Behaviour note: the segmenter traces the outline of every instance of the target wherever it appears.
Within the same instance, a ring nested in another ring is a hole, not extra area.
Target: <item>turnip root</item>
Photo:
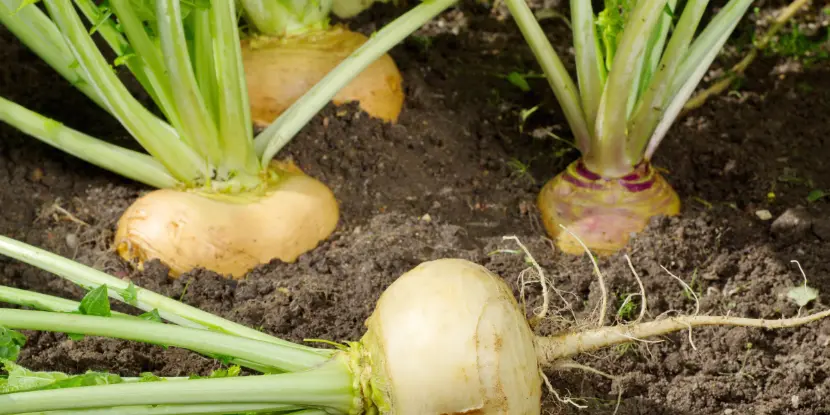
[[[138,199],[120,218],[115,239],[116,251],[125,259],[140,266],[147,260],[157,259],[169,267],[172,277],[199,267],[239,279],[254,267],[276,258],[286,262],[293,262],[300,255],[312,249],[333,232],[339,219],[338,204],[330,189],[320,182],[306,175],[293,165],[272,163],[271,172],[278,178],[263,181],[268,186],[256,192],[229,195],[167,189],[156,190]]]
[[[367,323],[368,330],[361,342],[365,348],[371,367],[371,386],[380,399],[374,399],[382,413],[393,413],[397,415],[454,414],[538,414],[540,410],[541,386],[532,332],[511,291],[501,279],[481,266],[461,259],[443,259],[422,264],[400,277],[383,293]]]
[[[678,214],[680,209],[679,197],[665,179],[647,163],[641,165],[629,175],[618,179],[606,179],[588,170],[581,161],[577,161],[547,183],[540,192],[537,203],[545,227],[549,235],[555,239],[558,248],[567,253],[577,255],[583,253],[583,248],[576,236],[593,252],[600,255],[610,255],[626,246],[632,234],[642,231],[652,217],[660,215],[672,216]],[[571,232],[563,232],[561,226],[569,228]]]
[[[633,324],[607,327],[549,337],[534,336],[511,291],[501,278],[479,265],[461,259],[442,259],[422,264],[400,277],[382,294],[367,322],[368,331],[361,340],[363,365],[364,391],[382,414],[409,415],[441,414],[514,415],[535,415],[541,412],[541,369],[552,368],[569,357],[614,345],[708,325],[760,327],[770,329],[799,326],[829,316],[830,310],[799,318],[769,320],[714,316],[686,316]]]
[[[368,40],[367,36],[339,27],[313,31],[279,37],[260,36],[242,41],[242,54],[247,82],[253,122],[261,127],[267,126],[341,62]],[[383,55],[358,75],[334,96],[332,102],[337,105],[355,101],[371,116],[390,122],[396,122],[402,108],[404,99],[401,74],[390,56]]]

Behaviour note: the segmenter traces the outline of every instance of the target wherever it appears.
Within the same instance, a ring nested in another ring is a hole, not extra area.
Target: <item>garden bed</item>
[[[425,260],[456,256],[478,262],[503,276],[519,292],[519,275],[528,265],[521,255],[494,251],[519,248],[503,236],[517,235],[562,292],[576,317],[583,320],[593,309],[600,291],[587,257],[571,257],[555,251],[546,239],[534,205],[539,188],[578,155],[551,134],[567,137],[567,126],[543,79],[529,79],[534,92],[525,93],[504,78],[509,73],[536,70],[536,64],[512,21],[480,4],[464,3],[391,51],[404,76],[407,99],[399,124],[391,126],[369,118],[352,107],[327,108],[281,153],[332,188],[341,204],[342,218],[335,235],[292,265],[273,261],[235,282],[198,270],[171,281],[158,263],[141,274],[130,269],[110,250],[115,221],[132,200],[147,189],[58,152],[2,124],[0,127],[0,233],[62,254],[200,308],[292,341],[314,338],[357,340],[379,294],[399,275]],[[701,313],[737,315],[772,319],[800,312],[785,293],[803,282],[796,259],[820,297],[804,309],[823,308],[830,284],[830,199],[807,202],[810,191],[830,188],[830,68],[826,63],[796,68],[785,58],[765,58],[755,63],[738,92],[718,97],[678,121],[655,159],[684,202],[680,218],[657,218],[624,252],[600,261],[616,309],[637,286],[622,255],[628,253],[645,285],[651,318],[667,312],[693,313],[694,299],[660,265],[689,283],[700,298]],[[737,328],[696,329],[690,343],[688,332],[667,336],[662,343],[639,343],[580,357],[579,362],[618,376],[625,390],[618,414],[814,414],[830,412],[830,320],[797,329],[777,331]],[[88,338],[75,343],[62,334],[31,334],[20,363],[35,370],[108,370],[130,375],[148,371],[171,376],[208,372],[220,363],[181,350]],[[120,126],[0,28],[0,95],[90,134],[124,144],[130,139]],[[590,413],[612,413],[616,402],[615,384],[597,375],[574,371],[555,374],[551,380],[558,392],[588,406]],[[83,295],[78,289],[21,263],[0,259],[0,283],[76,299]],[[400,12],[380,5],[351,25],[369,33]],[[571,36],[561,20],[543,21],[560,53],[566,54]],[[546,395],[544,408],[553,413],[571,413],[577,410]],[[539,287],[530,285],[525,292],[529,308],[538,306]],[[539,329],[548,334],[565,327],[564,322],[551,320]],[[776,221],[784,213],[801,217],[800,223]],[[538,105],[539,109],[522,123],[521,111]],[[758,216],[764,209],[772,215],[768,221]]]

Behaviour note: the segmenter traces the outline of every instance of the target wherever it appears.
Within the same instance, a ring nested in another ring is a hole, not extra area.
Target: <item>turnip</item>
[[[344,59],[365,43],[369,38],[342,25],[332,26],[328,21],[329,13],[334,5],[347,3],[362,6],[360,2],[351,1],[311,0],[288,1],[268,0],[244,0],[240,2],[244,15],[255,33],[242,41],[242,55],[250,99],[253,121],[262,126],[266,126],[289,107]],[[333,103],[338,104],[356,101],[362,109],[372,116],[391,122],[396,122],[402,108],[404,98],[401,75],[391,56],[383,55],[359,74],[333,97]]]
[[[830,310],[792,319],[764,320],[714,316],[687,316],[609,327],[601,327],[549,337],[536,336],[506,282],[480,265],[462,259],[442,259],[426,262],[403,274],[384,291],[366,322],[367,331],[360,341],[338,345],[337,350],[312,348],[289,343],[216,317],[55,255],[1,236],[0,252],[59,275],[91,290],[80,304],[40,294],[0,287],[0,300],[50,311],[0,309],[0,351],[5,350],[6,380],[0,384],[0,413],[97,414],[139,415],[209,413],[395,414],[399,415],[480,414],[539,415],[543,384],[542,371],[567,366],[562,364],[569,357],[600,348],[700,326],[723,325],[774,328],[794,327],[829,316]],[[63,374],[33,374],[11,362],[24,344],[16,329],[42,330],[127,339],[190,349],[213,357],[219,356],[267,374],[190,380],[153,378],[141,380],[94,373],[84,386]],[[127,302],[181,326],[110,313],[106,295]],[[23,377],[42,379],[37,385],[26,387]]]
[[[289,162],[273,161],[277,153],[351,80],[412,32],[456,1],[438,0],[419,5],[379,31],[348,56],[338,54],[340,62],[276,120],[268,118],[266,131],[254,136],[234,0],[204,2],[111,0],[100,6],[89,0],[44,0],[45,12],[27,0],[0,0],[0,22],[41,58],[124,126],[150,155],[120,147],[89,136],[0,97],[0,120],[46,143],[93,164],[158,189],[137,200],[120,218],[114,246],[120,256],[141,268],[145,260],[158,259],[169,267],[173,276],[199,267],[237,278],[256,266],[276,258],[291,263],[301,254],[312,249],[333,232],[339,220],[339,205],[330,189]],[[126,65],[166,119],[157,117],[127,90],[112,68]],[[103,38],[118,58],[108,63],[90,33]]]
[[[708,25],[695,36],[709,0],[641,0],[606,0],[602,11],[595,16],[591,1],[571,0],[570,4],[577,79],[575,83],[545,35],[537,20],[524,0],[507,0],[506,4],[541,66],[569,124],[581,157],[548,182],[540,192],[537,203],[547,232],[564,252],[581,255],[582,249],[574,234],[599,255],[615,253],[627,244],[631,235],[641,231],[652,217],[660,215],[674,216],[680,212],[680,198],[661,174],[651,163],[653,155],[699,83],[751,4],[753,0],[730,0],[717,13]],[[777,27],[805,2],[798,0],[782,14]],[[572,230],[573,235],[561,231],[561,224]]]

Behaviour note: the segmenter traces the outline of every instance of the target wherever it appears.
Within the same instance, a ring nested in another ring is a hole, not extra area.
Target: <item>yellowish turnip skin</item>
[[[170,273],[173,277],[197,268],[203,268],[238,279],[258,265],[277,259],[292,263],[300,255],[314,248],[334,231],[339,219],[339,207],[329,187],[294,168],[285,166],[277,170],[281,177],[261,195],[249,201],[230,201],[206,196],[196,192],[165,189],[154,191],[138,199],[120,218],[115,239],[115,247],[120,256],[141,268],[143,261],[158,259],[170,268]]]
[[[382,294],[373,313],[367,321],[367,332],[361,341],[366,355],[371,359],[371,388],[375,403],[382,414],[411,415],[471,414],[480,415],[537,415],[541,409],[541,380],[538,369],[533,333],[512,293],[503,280],[483,267],[462,259],[442,259],[423,263],[400,277]]]
[[[634,193],[624,186],[622,179],[605,179],[589,180],[575,171],[578,162],[574,162],[564,171],[549,181],[540,192],[537,203],[543,223],[548,233],[555,241],[558,248],[568,254],[581,255],[585,252],[580,240],[596,255],[610,255],[624,248],[628,243],[632,234],[642,231],[652,217],[660,215],[673,216],[680,212],[680,199],[667,181],[657,172],[650,168],[642,180],[653,180],[651,187]],[[566,232],[560,225],[565,226],[571,233]],[[575,184],[573,180],[579,181],[582,185]],[[636,180],[628,184],[637,184]]]
[[[261,37],[242,41],[242,54],[253,120],[260,127],[267,126],[347,57],[368,40],[367,36],[339,27],[278,38]],[[372,116],[390,122],[396,122],[403,106],[404,97],[401,74],[390,56],[384,55],[370,65],[335,95],[332,101],[337,105],[357,101],[362,109]]]

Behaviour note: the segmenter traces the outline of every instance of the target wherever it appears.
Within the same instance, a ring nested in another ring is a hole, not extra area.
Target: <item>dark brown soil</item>
[[[349,108],[326,108],[283,152],[331,187],[342,203],[342,221],[333,237],[293,264],[274,262],[260,267],[238,283],[198,270],[173,281],[159,264],[135,274],[108,250],[115,219],[145,188],[60,153],[2,124],[0,129],[0,232],[134,281],[138,285],[295,342],[310,337],[337,340],[358,340],[376,298],[397,276],[425,260],[456,256],[476,261],[499,273],[518,291],[517,279],[526,266],[522,256],[492,251],[518,248],[502,236],[518,235],[569,302],[577,319],[585,321],[597,303],[599,288],[587,257],[569,257],[550,248],[535,213],[534,199],[541,186],[578,155],[548,136],[546,129],[567,137],[567,127],[543,79],[532,79],[533,92],[523,93],[502,78],[511,71],[537,70],[531,55],[511,21],[481,5],[466,3],[391,52],[405,76],[407,103],[398,125],[385,125]],[[798,261],[820,297],[800,312],[824,308],[830,288],[830,199],[809,204],[805,198],[811,190],[830,188],[830,64],[779,74],[787,60],[769,57],[754,64],[739,93],[722,96],[678,121],[655,160],[685,202],[680,218],[658,218],[621,254],[601,260],[615,311],[637,287],[622,255],[629,254],[646,287],[650,318],[668,312],[693,313],[696,305],[662,265],[691,285],[700,298],[701,313],[773,318],[796,315],[799,311],[785,294],[804,280],[794,261]],[[590,413],[613,413],[617,385],[625,385],[619,414],[830,414],[830,320],[795,329],[776,331],[736,328],[696,329],[691,344],[687,332],[666,336],[663,342],[628,345],[580,357],[577,361],[620,377],[618,383],[579,370],[548,374],[559,393],[587,406]],[[69,371],[108,370],[131,375],[145,370],[171,376],[207,372],[220,364],[185,351],[96,339],[72,342],[63,335],[32,333],[21,363],[33,369]],[[0,94],[93,135],[129,144],[126,132],[0,28]],[[50,275],[13,261],[0,260],[0,283],[77,299],[82,292]],[[352,25],[368,33],[398,12],[381,5]],[[560,20],[544,21],[560,53],[567,54],[569,35]],[[809,226],[771,226],[775,219],[790,209],[808,219]],[[578,413],[546,393],[544,407],[548,413]],[[552,319],[538,329],[544,335],[574,323],[570,312],[562,311],[566,324]],[[520,110],[541,104],[520,132]],[[530,286],[526,297],[531,307],[539,306],[539,288]],[[755,213],[767,209],[774,219],[763,221]],[[516,160],[530,168],[517,169]]]

